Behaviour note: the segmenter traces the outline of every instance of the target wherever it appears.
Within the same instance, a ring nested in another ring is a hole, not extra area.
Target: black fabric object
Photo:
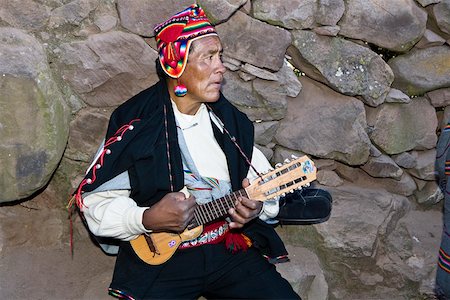
[[[181,152],[179,147],[175,119],[166,83],[161,81],[133,97],[117,108],[111,116],[105,140],[109,139],[114,136],[118,129],[132,121],[133,129],[126,131],[121,140],[114,143],[107,147],[112,153],[105,155],[103,165],[96,172],[95,180],[90,184],[83,186],[83,191],[93,191],[102,184],[127,170],[130,178],[131,192],[131,197],[140,207],[151,206],[157,202],[166,194],[171,192],[167,148],[169,143],[171,172],[174,191],[180,191],[184,184],[184,174],[182,168]],[[142,299],[168,263],[155,266],[149,265],[140,260],[133,250],[130,242],[120,242],[111,288],[120,290],[138,299]],[[252,122],[241,112],[225,99],[221,93],[219,101],[208,104],[214,112],[222,121],[224,125],[240,146],[245,154],[251,159],[254,142],[254,131]],[[249,167],[233,142],[219,131],[215,129],[214,135],[226,156],[233,192],[242,188],[242,181],[247,175]],[[264,237],[268,254],[275,257],[288,254],[283,243],[272,227],[265,226],[258,220],[245,225],[243,231],[250,239],[261,240],[261,233]],[[94,178],[92,169],[84,178]],[[214,246],[226,248],[222,243]],[[166,139],[166,121],[167,127],[168,139]],[[259,233],[252,237],[253,232]]]
[[[288,194],[280,199],[280,209],[278,215],[274,218],[282,224],[305,225],[316,224],[324,222],[328,220],[331,214],[332,206],[332,196],[328,191],[316,188],[304,188]]]
[[[268,263],[255,248],[250,248],[245,252],[239,252],[233,255],[220,245],[206,245],[194,248],[179,250],[160,270],[157,281],[146,285],[147,289],[136,297],[139,299],[197,299],[201,296],[211,299],[300,299],[291,286],[276,270],[275,266]],[[130,296],[126,291],[121,291]]]

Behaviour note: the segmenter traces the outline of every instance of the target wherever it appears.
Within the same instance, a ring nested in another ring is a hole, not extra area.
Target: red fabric
[[[251,246],[251,242],[249,238],[243,234],[229,231],[226,235],[225,240],[225,247],[233,253],[237,253],[239,251],[245,251]]]

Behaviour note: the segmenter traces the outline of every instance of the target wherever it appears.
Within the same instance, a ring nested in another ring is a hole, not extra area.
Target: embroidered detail
[[[128,295],[124,292],[120,290],[109,288],[108,289],[108,294],[116,298],[121,299],[135,300],[136,299],[129,295]]]
[[[438,266],[445,271],[449,273],[450,273],[450,255],[446,253],[445,252],[441,246],[439,253]]]
[[[444,131],[450,131],[450,123],[448,123],[443,130]]]
[[[266,255],[263,255],[263,257],[267,259],[269,263],[273,264],[287,262],[289,261],[289,259],[288,255],[283,255],[272,258]]]
[[[204,229],[203,233],[198,237],[194,239],[184,242],[180,244],[179,249],[183,249],[195,247],[207,244],[216,244],[222,241],[225,237],[229,230],[228,223],[224,221],[220,221],[208,225]]]
[[[218,188],[219,186],[219,180],[215,178],[211,177],[202,177],[203,181],[204,180],[212,186]],[[205,187],[191,186],[187,186],[188,190],[195,191],[208,190],[212,190],[212,187]],[[193,172],[188,169],[183,169],[184,173],[188,176],[191,177],[197,181],[201,181]]]
[[[76,205],[80,208],[84,206],[82,196],[81,196],[83,192],[83,188],[86,184],[90,185],[90,184],[94,183],[97,177],[97,170],[101,169],[104,164],[104,159],[105,155],[110,155],[112,152],[108,147],[117,142],[122,141],[124,134],[129,130],[133,130],[134,126],[130,124],[141,120],[139,119],[135,119],[126,124],[119,128],[114,135],[107,140],[104,144],[103,148],[97,156],[93,163],[86,173],[87,174],[92,170],[92,174],[91,178],[84,178],[80,184],[76,192],[75,196],[69,202],[67,207],[70,209],[72,206],[74,201],[76,201]]]
[[[450,161],[446,161],[445,164],[445,175],[448,175],[446,176],[450,175]]]

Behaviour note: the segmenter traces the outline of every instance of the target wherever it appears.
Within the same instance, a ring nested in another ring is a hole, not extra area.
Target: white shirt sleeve
[[[122,240],[127,241],[137,238],[141,234],[151,232],[142,225],[143,214],[147,207],[139,207],[134,200],[129,197],[131,191],[127,190],[111,190],[109,191],[97,192],[84,197],[84,206],[80,209],[83,212],[89,228],[94,235],[104,237],[110,237]]]
[[[253,146],[253,153],[251,162],[252,164],[258,172],[262,173],[273,169],[267,159],[261,151],[257,148]],[[279,206],[278,197],[273,200],[268,200],[264,201],[262,210],[259,218],[264,221],[269,221],[267,220],[274,218],[278,214],[279,210]],[[250,182],[254,181],[258,176],[253,169],[250,167],[247,177]]]

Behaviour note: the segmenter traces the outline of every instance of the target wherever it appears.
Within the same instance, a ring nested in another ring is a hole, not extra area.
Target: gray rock
[[[418,150],[431,149],[435,147],[437,139],[436,133],[437,121],[435,110],[425,98],[415,98],[408,104],[387,103],[375,108],[366,108],[367,122],[371,129],[369,135],[373,143],[384,152],[388,154],[397,154],[414,149]]]
[[[99,28],[101,32],[106,32],[111,30],[115,28],[118,23],[118,21],[116,17],[108,15],[101,15],[103,16],[98,16],[95,21],[95,25]]]
[[[222,91],[226,98],[236,106],[243,112],[246,113],[250,120],[255,121],[271,121],[281,119],[285,115],[286,109],[286,97],[284,88],[277,81],[274,85],[270,82],[257,79],[252,82],[247,82],[240,80],[240,76],[236,73],[230,72],[226,72],[224,76],[225,81],[222,87]],[[256,88],[252,87],[256,84]],[[263,84],[267,82],[267,85]]]
[[[277,145],[276,145],[274,149],[274,154],[272,160],[273,166],[277,163],[282,163],[287,159],[291,159],[291,155],[295,155],[297,157],[301,157],[306,154],[305,153],[300,151],[294,150]]]
[[[252,2],[253,4],[253,11],[254,17],[274,25],[278,25],[288,29],[306,29],[315,27],[318,24],[333,26],[337,23],[343,14],[345,9],[344,2],[341,0],[334,0],[320,1],[314,0],[300,1],[302,0],[284,1],[257,0]]]
[[[421,204],[429,205],[430,206],[438,203],[442,200],[444,199],[444,195],[435,181],[427,181],[425,185],[422,189],[415,191],[414,195],[418,203]]]
[[[260,68],[254,66],[250,64],[246,63],[241,68],[242,70],[259,78],[272,81],[277,81],[278,79],[277,75],[276,74]]]
[[[379,157],[383,155],[379,149],[377,148],[372,144],[370,148],[370,156],[373,157]]]
[[[222,87],[222,91],[225,96],[229,101],[238,106],[245,107],[262,107],[262,104],[253,93],[252,83],[248,82],[245,82],[239,79],[239,75],[234,72],[226,72],[224,75],[224,82]]]
[[[241,63],[240,61],[232,58],[225,55],[223,55],[222,58],[223,63],[227,68],[228,69],[232,71],[236,71],[240,69]]]
[[[346,184],[341,186],[329,189],[333,197],[334,204],[330,219],[327,222],[317,225],[317,229],[323,239],[326,248],[331,249],[339,249],[339,254],[341,257],[364,258],[368,258],[373,256],[377,249],[377,241],[380,236],[388,236],[394,229],[397,222],[406,214],[410,207],[408,199],[405,197],[389,193],[380,189],[372,189],[359,187],[352,185]]]
[[[339,21],[342,17],[345,11],[346,7],[344,0],[320,0],[316,2],[318,6],[316,14],[316,20],[319,24],[327,26],[335,26]]]
[[[448,34],[450,34],[450,0],[441,0],[439,3],[433,6],[433,13],[435,17],[438,27],[444,32]]]
[[[389,0],[356,0],[346,2],[346,10],[344,15],[338,24],[341,28],[340,35],[355,39],[359,39],[396,52],[404,52],[412,48],[421,37],[425,30],[427,19],[427,15],[426,11],[417,6],[414,0],[399,0],[394,2]]]
[[[339,160],[354,166],[367,162],[371,143],[365,131],[366,127],[365,113],[363,105],[360,100],[338,94],[327,87],[304,77],[299,77],[303,87],[298,97],[288,100],[288,108],[286,117],[280,123],[280,127],[277,132],[276,137],[277,142],[282,146],[304,152],[318,157]],[[318,118],[322,122],[317,122]]]
[[[428,277],[433,275],[436,263],[436,258],[435,249],[439,249],[439,242],[432,237],[436,235],[441,236],[442,220],[440,213],[436,210],[420,211],[414,210],[410,210],[406,216],[399,221],[397,227],[387,239],[385,247],[387,254],[379,257],[377,263],[383,270],[397,275],[396,282],[401,278],[406,278],[416,283],[424,280],[428,280]],[[428,293],[432,294],[433,287],[429,288]],[[390,263],[385,262],[390,261]]]
[[[395,75],[395,79],[392,86],[403,91],[410,96],[415,95],[421,95],[426,92],[441,88],[450,87],[450,69],[449,65],[450,57],[450,47],[446,46],[438,46],[424,49],[413,50],[406,54],[395,57],[388,62]]]
[[[49,22],[49,27],[54,29],[66,24],[75,25],[80,25],[83,20],[87,18],[92,11],[96,9],[99,4],[99,0],[75,0],[53,10],[50,17]]]
[[[335,170],[336,168],[336,163],[334,160],[326,159],[315,159],[315,165],[318,170]]]
[[[224,0],[220,1],[210,0],[200,0],[196,2],[206,11],[209,20],[211,23],[216,24],[220,23],[226,20],[242,6],[248,1],[246,0]]]
[[[419,3],[424,7],[429,5],[432,4],[438,3],[442,1],[440,0],[415,0]]]
[[[255,132],[255,143],[262,145],[267,145],[272,141],[277,129],[278,129],[279,122],[273,121],[269,122],[259,122],[254,124]]]
[[[317,180],[321,185],[335,187],[342,185],[344,182],[339,176],[337,173],[331,170],[319,170],[317,173]]]
[[[397,155],[393,155],[392,157],[393,159],[396,163],[398,165],[401,167],[408,169],[413,168],[417,165],[417,161],[416,157],[407,152],[404,152]]]
[[[143,36],[150,37],[154,36],[154,32],[153,28],[170,17],[193,4],[193,0],[156,0],[152,1],[140,0],[131,1],[125,0],[117,0],[117,8],[120,17],[121,25],[133,33]]]
[[[291,284],[294,290],[304,299],[328,300],[328,285],[318,257],[314,252],[302,247],[298,247],[287,245],[287,250],[289,254],[290,261],[287,263],[277,264],[276,267],[277,271],[281,273],[283,277],[287,279]]]
[[[216,26],[216,29],[221,39],[226,55],[261,68],[266,68],[277,72],[283,65],[284,54],[288,46],[291,42],[291,37],[288,31],[265,23],[254,19],[239,11],[232,16],[228,22]]]
[[[256,76],[245,72],[240,70],[240,71],[237,72],[237,73],[242,80],[246,82],[249,81],[253,80],[257,77]]]
[[[33,37],[20,30],[6,27],[0,27],[0,54],[0,108],[0,134],[2,138],[0,142],[0,160],[1,164],[0,177],[0,203],[24,198],[29,196],[46,185],[49,181],[63,155],[68,136],[68,125],[69,111],[61,93],[55,81],[42,45]]]
[[[295,98],[296,97],[297,97],[300,92],[302,88],[301,82],[299,80],[297,76],[294,72],[291,66],[288,66],[288,62],[287,64],[286,60],[282,67],[276,74],[279,79],[280,80],[278,80],[283,87],[285,91],[287,96]]]
[[[293,31],[294,45],[305,60],[319,70],[333,88],[344,94],[352,96],[361,95],[365,103],[371,106],[376,106],[383,103],[392,82],[394,78],[389,66],[382,60],[380,56],[365,47],[341,38],[335,38],[320,36],[312,32],[297,30]]]
[[[313,32],[317,33],[318,35],[331,36],[337,36],[340,30],[340,26],[320,26],[322,27],[317,27],[313,28]]]
[[[322,83],[326,85],[330,85],[328,81],[315,66],[310,63],[303,57],[298,49],[295,46],[291,45],[287,48],[286,54],[288,61],[291,65],[298,70],[301,76],[307,76],[314,80]]]
[[[411,101],[410,97],[401,91],[397,89],[392,88],[386,97],[385,102],[388,103],[410,103]]]
[[[92,35],[87,40],[63,44],[61,47],[62,51],[60,61],[64,78],[86,103],[94,107],[117,106],[144,89],[159,81],[155,69],[155,61],[157,57],[157,53],[145,43],[143,39],[133,34],[115,31]]]
[[[252,1],[253,7],[253,13],[255,18],[262,20],[270,24],[281,26],[290,29],[305,29],[312,28],[315,24],[315,14],[317,6],[316,0],[308,0],[304,1],[300,0],[282,1],[258,0]]]
[[[421,49],[431,47],[444,45],[446,41],[445,40],[445,39],[440,36],[432,31],[428,29],[427,29],[422,37],[419,41],[415,46],[417,48]]]
[[[356,185],[362,187],[384,190],[396,194],[406,196],[411,196],[417,188],[416,184],[412,177],[405,171],[400,179],[400,180],[389,178],[376,178],[369,175],[364,171],[359,168],[353,168],[343,164],[337,163],[336,173],[342,178],[346,180],[351,182]]]
[[[279,82],[273,81],[268,81],[256,78],[253,82],[253,90],[259,97],[262,101],[268,115],[262,120],[279,120],[285,117],[287,109],[287,97],[286,90],[283,85]]]
[[[38,30],[43,29],[47,22],[51,12],[52,8],[44,4],[37,1],[6,0],[0,0],[0,21],[4,22],[4,24],[21,29],[28,30]]]
[[[255,146],[263,153],[265,157],[269,160],[273,157],[273,153],[274,153],[272,149],[268,147],[256,144]]]
[[[91,108],[87,108],[78,112],[77,116],[70,124],[70,130],[71,134],[68,141],[67,149],[65,155],[66,157],[76,161],[81,161],[89,163],[92,161],[93,157],[105,136],[109,118],[112,112],[112,108],[108,109]]]
[[[450,88],[442,88],[444,89],[440,89],[428,92],[426,95],[428,99],[430,99],[431,104],[435,107],[440,108],[438,107],[443,107],[450,106]]]
[[[402,177],[403,171],[389,156],[385,155],[381,155],[377,157],[369,157],[369,160],[365,164],[361,166],[361,170],[362,169],[370,175],[374,177],[381,177],[383,178],[388,177],[396,179],[400,179]]]
[[[435,180],[435,169],[436,153],[436,149],[430,149],[432,150],[420,151],[412,151],[411,154],[415,159],[417,163],[414,167],[407,170],[411,175],[420,179],[425,180],[431,181]]]

